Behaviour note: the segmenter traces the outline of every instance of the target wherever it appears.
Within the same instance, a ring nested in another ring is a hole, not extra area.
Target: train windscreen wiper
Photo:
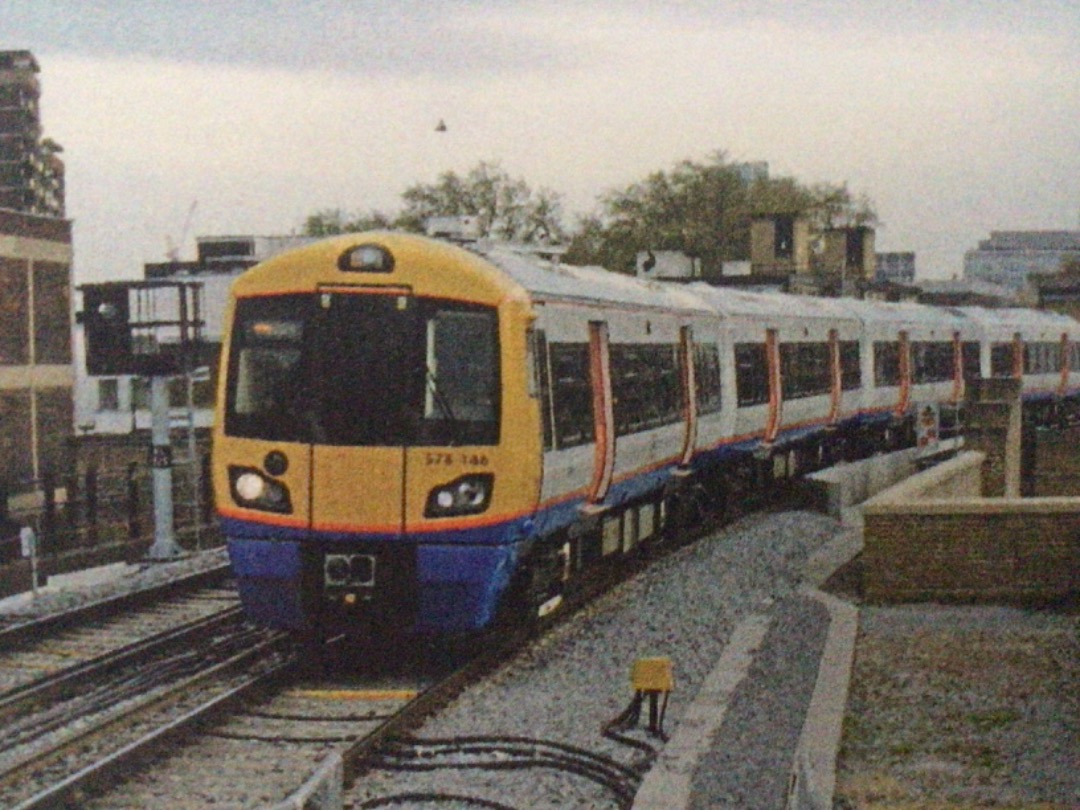
[[[435,374],[429,365],[425,364],[425,374],[427,383],[432,396],[432,400],[439,410],[443,418],[449,423],[450,431],[450,439],[447,443],[452,446],[460,443],[461,435],[461,422],[456,416],[449,401],[439,388],[438,382]]]

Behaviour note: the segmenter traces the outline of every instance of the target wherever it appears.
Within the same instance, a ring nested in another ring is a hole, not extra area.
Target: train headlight
[[[286,514],[292,512],[291,500],[288,489],[281,483],[264,475],[261,471],[253,468],[229,467],[231,486],[231,493],[234,501],[241,507]]]
[[[260,476],[254,473],[248,472],[238,476],[235,483],[236,492],[244,501],[257,501],[264,493],[266,489],[265,480]]]
[[[448,483],[435,488],[429,493],[424,513],[425,517],[445,517],[475,514],[485,511],[490,504],[495,476],[489,473],[463,475]]]

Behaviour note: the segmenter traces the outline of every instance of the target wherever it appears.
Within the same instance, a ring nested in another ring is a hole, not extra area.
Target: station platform
[[[831,808],[836,779],[835,762],[841,736],[857,628],[857,607],[819,590],[830,575],[861,550],[861,534],[855,530],[844,532],[808,561],[800,592],[772,603],[737,626],[722,655],[639,788],[633,810],[680,810],[684,808]]]

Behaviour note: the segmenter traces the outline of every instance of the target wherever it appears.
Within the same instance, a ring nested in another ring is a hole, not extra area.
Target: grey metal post
[[[152,484],[154,504],[154,540],[148,554],[151,559],[170,559],[181,555],[184,551],[175,540],[173,509],[171,444],[170,440],[167,377],[155,374],[151,379],[151,452]]]

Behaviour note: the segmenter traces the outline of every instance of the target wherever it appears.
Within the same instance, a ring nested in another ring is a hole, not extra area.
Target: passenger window
[[[876,387],[895,386],[900,385],[900,346],[898,342],[892,342],[878,341],[873,344],[874,356],[874,382]]]
[[[860,345],[858,341],[842,341],[839,345],[841,373],[841,390],[857,390],[861,385]]]
[[[682,413],[682,384],[678,367],[676,346],[657,344],[619,344],[610,346],[611,378],[616,435],[625,435],[680,421]]]
[[[831,367],[828,343],[785,343],[780,346],[781,367],[783,383],[783,399],[788,400],[828,394],[831,390]]]
[[[694,360],[696,391],[696,406],[699,414],[708,414],[717,412],[721,409],[722,397],[722,383],[721,370],[718,347],[714,344],[694,343]]]
[[[996,343],[991,346],[991,378],[1011,378],[1013,371],[1013,343]]]
[[[589,346],[584,343],[551,343],[549,348],[555,447],[562,449],[589,443],[594,439],[594,423],[592,393],[589,370]]]
[[[768,369],[766,347],[764,343],[740,343],[735,345],[736,381],[738,404],[741,407],[756,405],[768,402],[769,395],[768,386]]]

